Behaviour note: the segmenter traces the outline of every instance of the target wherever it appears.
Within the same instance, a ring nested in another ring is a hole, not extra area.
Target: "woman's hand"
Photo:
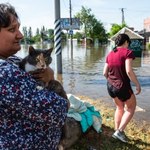
[[[107,80],[108,76],[108,70],[109,72],[108,64],[106,62],[103,69],[103,74],[106,78]]]
[[[135,95],[138,95],[141,91],[141,87],[139,83],[136,87],[136,91]]]
[[[136,90],[135,94],[138,95],[141,91],[141,87],[139,82],[133,70],[132,65],[133,59],[126,59],[125,63],[126,65],[126,72],[129,78],[136,86]]]
[[[39,69],[35,71],[30,72],[32,75],[34,79],[42,81],[45,83],[47,83],[52,80],[54,80],[54,71],[49,67],[48,67],[44,69]]]

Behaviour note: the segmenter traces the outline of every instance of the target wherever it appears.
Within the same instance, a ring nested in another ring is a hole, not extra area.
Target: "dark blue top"
[[[3,150],[56,150],[61,136],[61,129],[64,124],[65,119],[67,114],[67,104],[66,100],[56,94],[45,89],[41,89],[37,88],[37,84],[35,80],[27,73],[19,69],[17,65],[8,60],[4,60],[0,59],[0,149]]]

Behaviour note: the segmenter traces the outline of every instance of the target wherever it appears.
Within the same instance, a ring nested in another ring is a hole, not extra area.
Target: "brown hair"
[[[15,10],[15,9],[11,4],[7,3],[1,3],[0,6],[0,31],[3,26],[4,28],[9,26],[11,23],[11,15],[12,15],[18,19],[19,19],[19,18]]]
[[[117,51],[117,46],[121,46],[122,45],[127,41],[129,44],[130,46],[131,41],[128,35],[124,33],[125,34],[119,34],[115,40],[115,47],[113,49],[114,52]]]

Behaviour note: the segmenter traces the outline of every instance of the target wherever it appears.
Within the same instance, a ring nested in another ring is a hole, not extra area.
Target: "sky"
[[[144,19],[149,18],[150,18],[150,0],[135,0],[137,1],[131,0],[71,0],[72,11],[72,18],[76,13],[80,12],[82,5],[86,8],[90,8],[91,9],[91,13],[94,14],[97,20],[101,21],[106,29],[109,33],[112,23],[116,23],[121,25],[122,21],[122,13],[121,9],[125,10],[124,11],[124,19],[126,24],[130,27],[134,27],[135,30],[138,31],[142,30],[143,28]],[[21,21],[21,28],[23,27],[32,28],[33,32],[35,32],[37,28],[41,29],[43,25],[44,26],[48,29],[53,29],[54,27],[55,15],[55,0],[0,0],[0,3],[3,3],[8,2],[14,6],[18,14]],[[70,0],[60,0],[60,17],[63,18],[69,18],[70,16],[69,2]]]

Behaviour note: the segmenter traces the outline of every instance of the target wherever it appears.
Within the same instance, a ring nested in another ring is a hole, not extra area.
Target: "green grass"
[[[84,134],[82,136],[76,144],[71,148],[68,150],[87,150],[91,147],[95,150],[150,150],[150,124],[141,124],[139,125],[135,120],[131,120],[131,121],[126,128],[125,132],[128,138],[129,138],[129,142],[128,143],[124,143],[114,139],[111,137],[114,131],[114,122],[113,118],[115,109],[103,103],[102,101],[98,100],[90,100],[90,99],[86,97],[80,96],[81,99],[86,99],[86,101],[95,106],[97,110],[99,110],[101,114],[103,122],[102,125],[102,133],[98,133],[93,129],[92,128],[90,129]]]

